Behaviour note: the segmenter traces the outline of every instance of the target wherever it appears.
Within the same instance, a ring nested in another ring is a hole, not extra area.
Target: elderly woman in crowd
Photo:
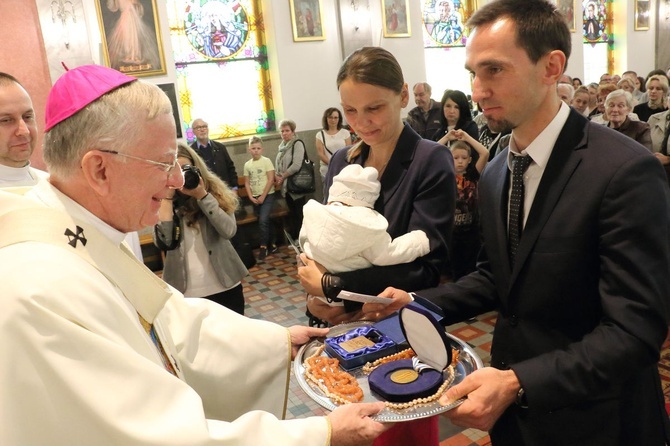
[[[633,107],[633,99],[631,93],[622,89],[618,89],[609,93],[605,101],[605,107],[607,116],[609,120],[607,126],[618,131],[640,143],[652,151],[651,131],[650,133],[649,123],[631,120],[628,116]]]
[[[648,102],[641,103],[634,107],[633,111],[637,114],[640,120],[646,122],[652,114],[659,113],[668,110],[666,102],[669,86],[667,77],[662,75],[651,75],[646,83],[646,88],[648,96]]]
[[[603,124],[607,124],[608,120],[605,105],[605,100],[609,94],[617,89],[616,85],[611,83],[606,83],[599,86],[597,90],[597,108],[593,110],[589,116],[590,120],[596,123]]]

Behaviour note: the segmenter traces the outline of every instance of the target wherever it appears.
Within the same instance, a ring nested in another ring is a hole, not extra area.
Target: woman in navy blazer
[[[299,269],[300,281],[310,295],[332,297],[341,289],[368,294],[378,294],[390,285],[415,290],[437,285],[443,265],[449,254],[448,245],[452,228],[456,189],[452,155],[444,147],[432,141],[422,139],[410,126],[404,125],[401,119],[401,111],[407,104],[409,97],[407,84],[403,80],[402,72],[395,58],[384,49],[368,47],[356,51],[346,59],[337,77],[345,118],[363,141],[351,147],[339,150],[332,156],[324,187],[326,193],[324,202],[328,201],[327,193],[333,178],[345,166],[352,163],[374,167],[380,172],[381,192],[374,208],[389,221],[388,233],[394,238],[416,229],[424,230],[430,241],[431,252],[411,263],[389,266],[378,266],[323,278],[323,271],[312,261],[305,258],[307,266]],[[329,306],[317,299],[310,299],[307,307],[313,315],[333,323],[355,318],[360,305],[347,301],[344,306]]]

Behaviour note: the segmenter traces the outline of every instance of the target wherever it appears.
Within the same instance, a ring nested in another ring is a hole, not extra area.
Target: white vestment
[[[299,241],[304,252],[325,267],[331,273],[344,272],[367,268],[373,265],[384,266],[410,262],[430,252],[429,241],[425,233],[420,230],[415,230],[394,239],[387,233],[388,222],[382,215],[372,209],[361,206],[348,206],[337,204],[324,205],[310,199],[303,209],[303,225],[300,232]]]
[[[327,445],[329,440],[329,424],[323,416],[282,422],[290,376],[290,338],[286,328],[267,322],[248,319],[210,301],[185,298],[146,269],[121,243],[125,235],[112,228],[44,181],[24,197],[0,192],[0,305],[0,353],[0,444],[10,446],[45,445],[254,445]],[[140,323],[138,314],[153,324],[178,378],[167,371],[156,347]]]

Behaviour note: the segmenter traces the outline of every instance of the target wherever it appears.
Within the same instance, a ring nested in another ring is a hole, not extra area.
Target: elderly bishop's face
[[[174,168],[166,172],[166,167],[142,160],[107,154],[109,163],[108,171],[109,191],[101,200],[105,209],[106,221],[120,231],[129,232],[155,225],[158,221],[158,213],[162,199],[171,196],[171,190],[183,186],[183,177],[176,159],[177,148],[174,119],[171,114],[163,114],[141,125],[142,131],[137,139],[125,148],[118,151],[134,157],[165,164],[174,164]]]

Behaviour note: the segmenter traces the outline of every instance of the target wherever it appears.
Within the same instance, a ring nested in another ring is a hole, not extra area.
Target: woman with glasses
[[[188,297],[200,297],[212,300],[240,314],[244,314],[244,299],[241,280],[249,273],[230,242],[237,229],[234,213],[238,203],[237,195],[225,183],[209,170],[202,159],[192,148],[180,143],[178,147],[177,161],[184,173],[185,181],[184,187],[175,191],[171,198],[162,201],[159,215],[160,221],[154,228],[154,243],[166,253],[163,272],[163,279]]]
[[[323,180],[327,172],[330,159],[337,150],[352,144],[351,135],[348,130],[343,128],[343,119],[340,110],[334,107],[325,110],[322,119],[322,130],[316,134],[316,146],[319,157],[321,161],[320,173]]]

